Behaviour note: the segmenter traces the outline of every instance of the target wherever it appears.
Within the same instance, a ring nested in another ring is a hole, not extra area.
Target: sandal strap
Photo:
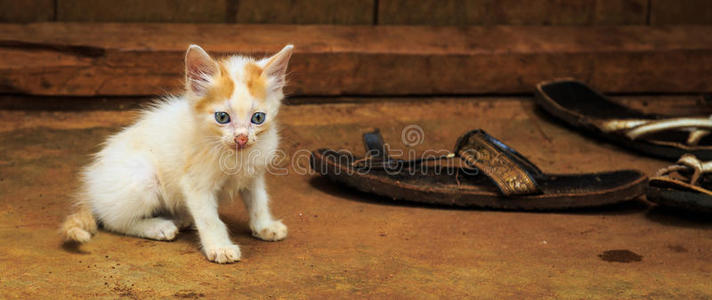
[[[365,158],[352,163],[354,167],[365,166],[375,169],[383,169],[408,168],[417,166],[425,162],[459,157],[471,168],[477,169],[482,174],[490,178],[504,196],[537,194],[541,192],[535,178],[543,176],[542,172],[530,161],[516,151],[480,129],[471,131],[459,138],[456,144],[455,151],[451,154],[440,156],[407,160],[392,159],[388,154],[381,133],[377,130],[363,134],[365,149],[367,153]]]
[[[689,179],[689,183],[693,185],[697,185],[700,178],[703,174],[712,172],[712,161],[704,162],[700,160],[695,156],[691,154],[684,154],[677,162],[676,164],[669,166],[659,170],[656,174],[657,177],[661,177],[666,176],[673,172],[677,172],[685,170],[692,170],[693,172]]]
[[[388,160],[389,158],[386,147],[379,129],[375,129],[374,131],[363,134],[363,139],[366,152],[366,157],[369,157],[373,159]]]
[[[468,132],[459,139],[455,147],[455,154],[471,166],[480,170],[493,181],[505,196],[534,194],[542,192],[538,186],[535,178],[544,174],[532,163],[514,150],[495,138],[487,134],[484,130],[479,129]]]
[[[663,131],[674,130],[686,130],[690,131],[689,138],[685,141],[689,145],[697,145],[702,138],[710,133],[712,129],[712,116],[707,118],[703,117],[693,118],[673,118],[656,120],[644,119],[618,120],[608,120],[600,123],[599,128],[605,132],[620,132],[632,140],[636,140],[649,135]]]
[[[379,129],[377,127],[374,131],[365,133],[363,135],[363,140],[366,152],[365,158],[353,162],[351,166],[358,167],[365,167],[373,169],[384,169],[395,170],[403,168],[412,168],[427,162],[436,161],[453,158],[456,156],[452,153],[445,155],[419,158],[407,160],[397,159],[390,157],[388,152],[388,148],[385,144]]]

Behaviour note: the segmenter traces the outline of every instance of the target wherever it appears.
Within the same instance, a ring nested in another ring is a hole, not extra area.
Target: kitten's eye
[[[220,124],[225,124],[229,122],[230,122],[230,117],[228,113],[224,112],[215,112],[215,120]]]
[[[265,113],[261,112],[257,112],[255,113],[254,113],[251,119],[251,122],[258,125],[263,123],[265,120]]]

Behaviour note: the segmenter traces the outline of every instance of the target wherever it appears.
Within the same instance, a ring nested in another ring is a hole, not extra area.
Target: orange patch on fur
[[[205,96],[195,103],[195,109],[198,111],[202,111],[206,110],[209,105],[218,102],[224,101],[228,99],[232,96],[234,89],[234,83],[230,77],[228,72],[221,62],[219,65],[220,71],[219,78],[217,78],[215,85],[210,88],[207,92]]]
[[[245,65],[245,73],[246,85],[250,94],[254,97],[261,100],[265,98],[266,94],[266,81],[263,75],[263,69],[257,65],[253,63],[249,63]]]

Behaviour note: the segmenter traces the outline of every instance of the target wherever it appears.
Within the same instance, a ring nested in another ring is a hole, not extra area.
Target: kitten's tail
[[[64,237],[65,241],[75,241],[80,243],[84,243],[89,241],[94,233],[97,231],[97,224],[90,207],[86,204],[82,203],[78,205],[79,210],[75,212],[67,217],[60,229],[60,233]]]

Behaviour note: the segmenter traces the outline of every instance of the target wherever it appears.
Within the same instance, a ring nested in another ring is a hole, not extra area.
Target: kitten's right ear
[[[212,78],[218,74],[219,68],[218,64],[199,46],[194,44],[189,46],[185,58],[186,85],[186,89],[193,92],[196,95],[201,96],[205,94]]]

